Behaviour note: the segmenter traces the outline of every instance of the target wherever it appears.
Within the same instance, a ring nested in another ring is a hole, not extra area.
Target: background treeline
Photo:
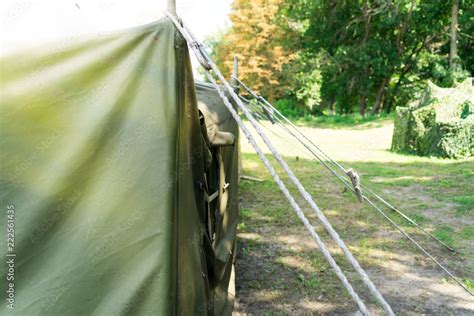
[[[390,112],[398,105],[405,105],[418,94],[428,79],[441,86],[448,87],[473,74],[474,68],[473,44],[474,40],[474,0],[432,1],[406,0],[379,1],[369,0],[234,0],[230,19],[233,27],[207,41],[215,61],[228,77],[231,72],[234,55],[239,57],[239,77],[247,84],[272,101],[289,116],[298,116],[327,113],[346,114],[358,112],[362,115]]]

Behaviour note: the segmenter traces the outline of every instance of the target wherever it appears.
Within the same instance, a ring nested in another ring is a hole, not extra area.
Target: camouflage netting
[[[452,158],[460,158],[474,156],[474,94],[473,79],[469,78],[455,88],[441,88],[429,82],[421,100],[413,103],[406,107],[397,107],[392,144],[392,150],[396,151],[413,153],[424,156],[434,156]]]

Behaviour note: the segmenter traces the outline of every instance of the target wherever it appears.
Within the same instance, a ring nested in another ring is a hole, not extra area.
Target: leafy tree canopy
[[[363,115],[391,111],[398,105],[403,105],[416,96],[428,78],[440,86],[449,87],[473,74],[473,57],[472,50],[474,21],[472,0],[433,1],[403,0],[382,1],[378,0],[235,0],[232,7],[232,28],[211,44],[214,58],[226,74],[231,74],[233,55],[239,57],[239,77],[262,94],[286,107],[299,108],[298,115],[308,112],[319,113],[326,111],[343,114],[358,111]],[[450,64],[450,49],[454,42],[458,56],[454,56],[454,66]],[[457,31],[455,41],[451,41],[453,29]]]

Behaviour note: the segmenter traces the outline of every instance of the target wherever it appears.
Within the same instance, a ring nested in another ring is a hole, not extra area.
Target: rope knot
[[[351,168],[347,170],[346,173],[350,179],[352,184],[354,188],[355,193],[360,203],[364,202],[363,201],[362,193],[360,183],[360,176]]]

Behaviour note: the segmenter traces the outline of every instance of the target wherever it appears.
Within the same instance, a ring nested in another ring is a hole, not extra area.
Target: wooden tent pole
[[[238,78],[238,57],[236,56],[234,56],[233,69],[232,76],[230,82],[233,87],[235,92],[238,93],[239,91],[240,86],[236,79],[233,78]]]

